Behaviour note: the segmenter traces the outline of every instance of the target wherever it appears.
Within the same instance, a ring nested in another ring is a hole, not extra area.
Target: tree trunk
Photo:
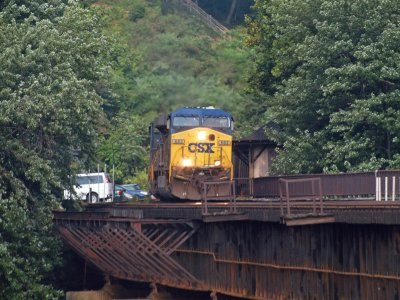
[[[237,0],[232,0],[232,2],[230,8],[229,13],[225,21],[228,24],[230,24],[231,21],[237,5]]]

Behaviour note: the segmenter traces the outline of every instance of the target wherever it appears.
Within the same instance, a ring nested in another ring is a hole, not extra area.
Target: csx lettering
[[[204,153],[214,153],[213,149],[211,148],[216,144],[214,143],[189,143],[188,148],[189,152],[195,153],[193,152]]]

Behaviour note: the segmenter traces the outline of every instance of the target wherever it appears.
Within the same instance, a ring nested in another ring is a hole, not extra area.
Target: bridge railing
[[[307,200],[312,201],[313,205],[312,206],[313,211],[311,212],[315,215],[317,212],[317,199],[319,203],[319,213],[323,214],[323,202],[321,180],[319,177],[314,178],[294,179],[279,179],[279,191],[281,204],[280,207],[282,217],[284,214],[284,208],[286,208],[286,214],[289,218],[291,215],[291,206],[293,203],[293,201],[300,200]],[[294,195],[290,194],[291,187],[296,185],[300,185],[302,188],[302,194]]]
[[[400,170],[379,170],[381,171],[369,172],[348,173],[334,174],[310,174],[302,175],[274,176],[262,177],[253,179],[252,196],[258,198],[279,198],[279,179],[285,179],[289,180],[313,178],[317,177],[321,179],[322,191],[323,197],[327,199],[342,199],[357,198],[374,199],[377,201],[393,201],[400,198]],[[290,195],[304,195],[309,193],[307,184],[296,184],[290,186]]]
[[[248,197],[253,195],[253,179],[251,178],[234,178],[235,189],[235,193],[237,197]]]

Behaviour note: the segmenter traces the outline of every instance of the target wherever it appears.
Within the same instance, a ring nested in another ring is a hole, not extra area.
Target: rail
[[[218,21],[210,15],[208,14],[195,3],[193,1],[189,0],[181,0],[178,2],[190,12],[195,14],[208,26],[216,32],[224,34],[229,31],[229,30]]]

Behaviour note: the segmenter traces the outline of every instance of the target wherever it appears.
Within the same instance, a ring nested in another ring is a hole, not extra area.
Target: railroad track
[[[385,201],[363,200],[332,200],[328,201],[323,201],[323,209],[400,209],[400,201]],[[178,209],[202,207],[202,202],[181,202],[177,203],[165,202],[151,202],[147,203],[106,203],[88,204],[88,207],[116,207],[120,208],[124,207],[131,208],[144,208],[180,208]],[[278,200],[258,200],[256,201],[253,200],[249,201],[240,201],[236,202],[236,208],[249,208],[254,209],[258,208],[263,209],[279,209],[281,205],[286,206],[286,202],[282,203]],[[306,208],[310,208],[314,205],[312,201],[298,201],[290,203],[291,208],[297,209]],[[210,208],[225,208],[232,204],[229,202],[208,202],[207,205]],[[320,205],[317,201],[316,206]]]

